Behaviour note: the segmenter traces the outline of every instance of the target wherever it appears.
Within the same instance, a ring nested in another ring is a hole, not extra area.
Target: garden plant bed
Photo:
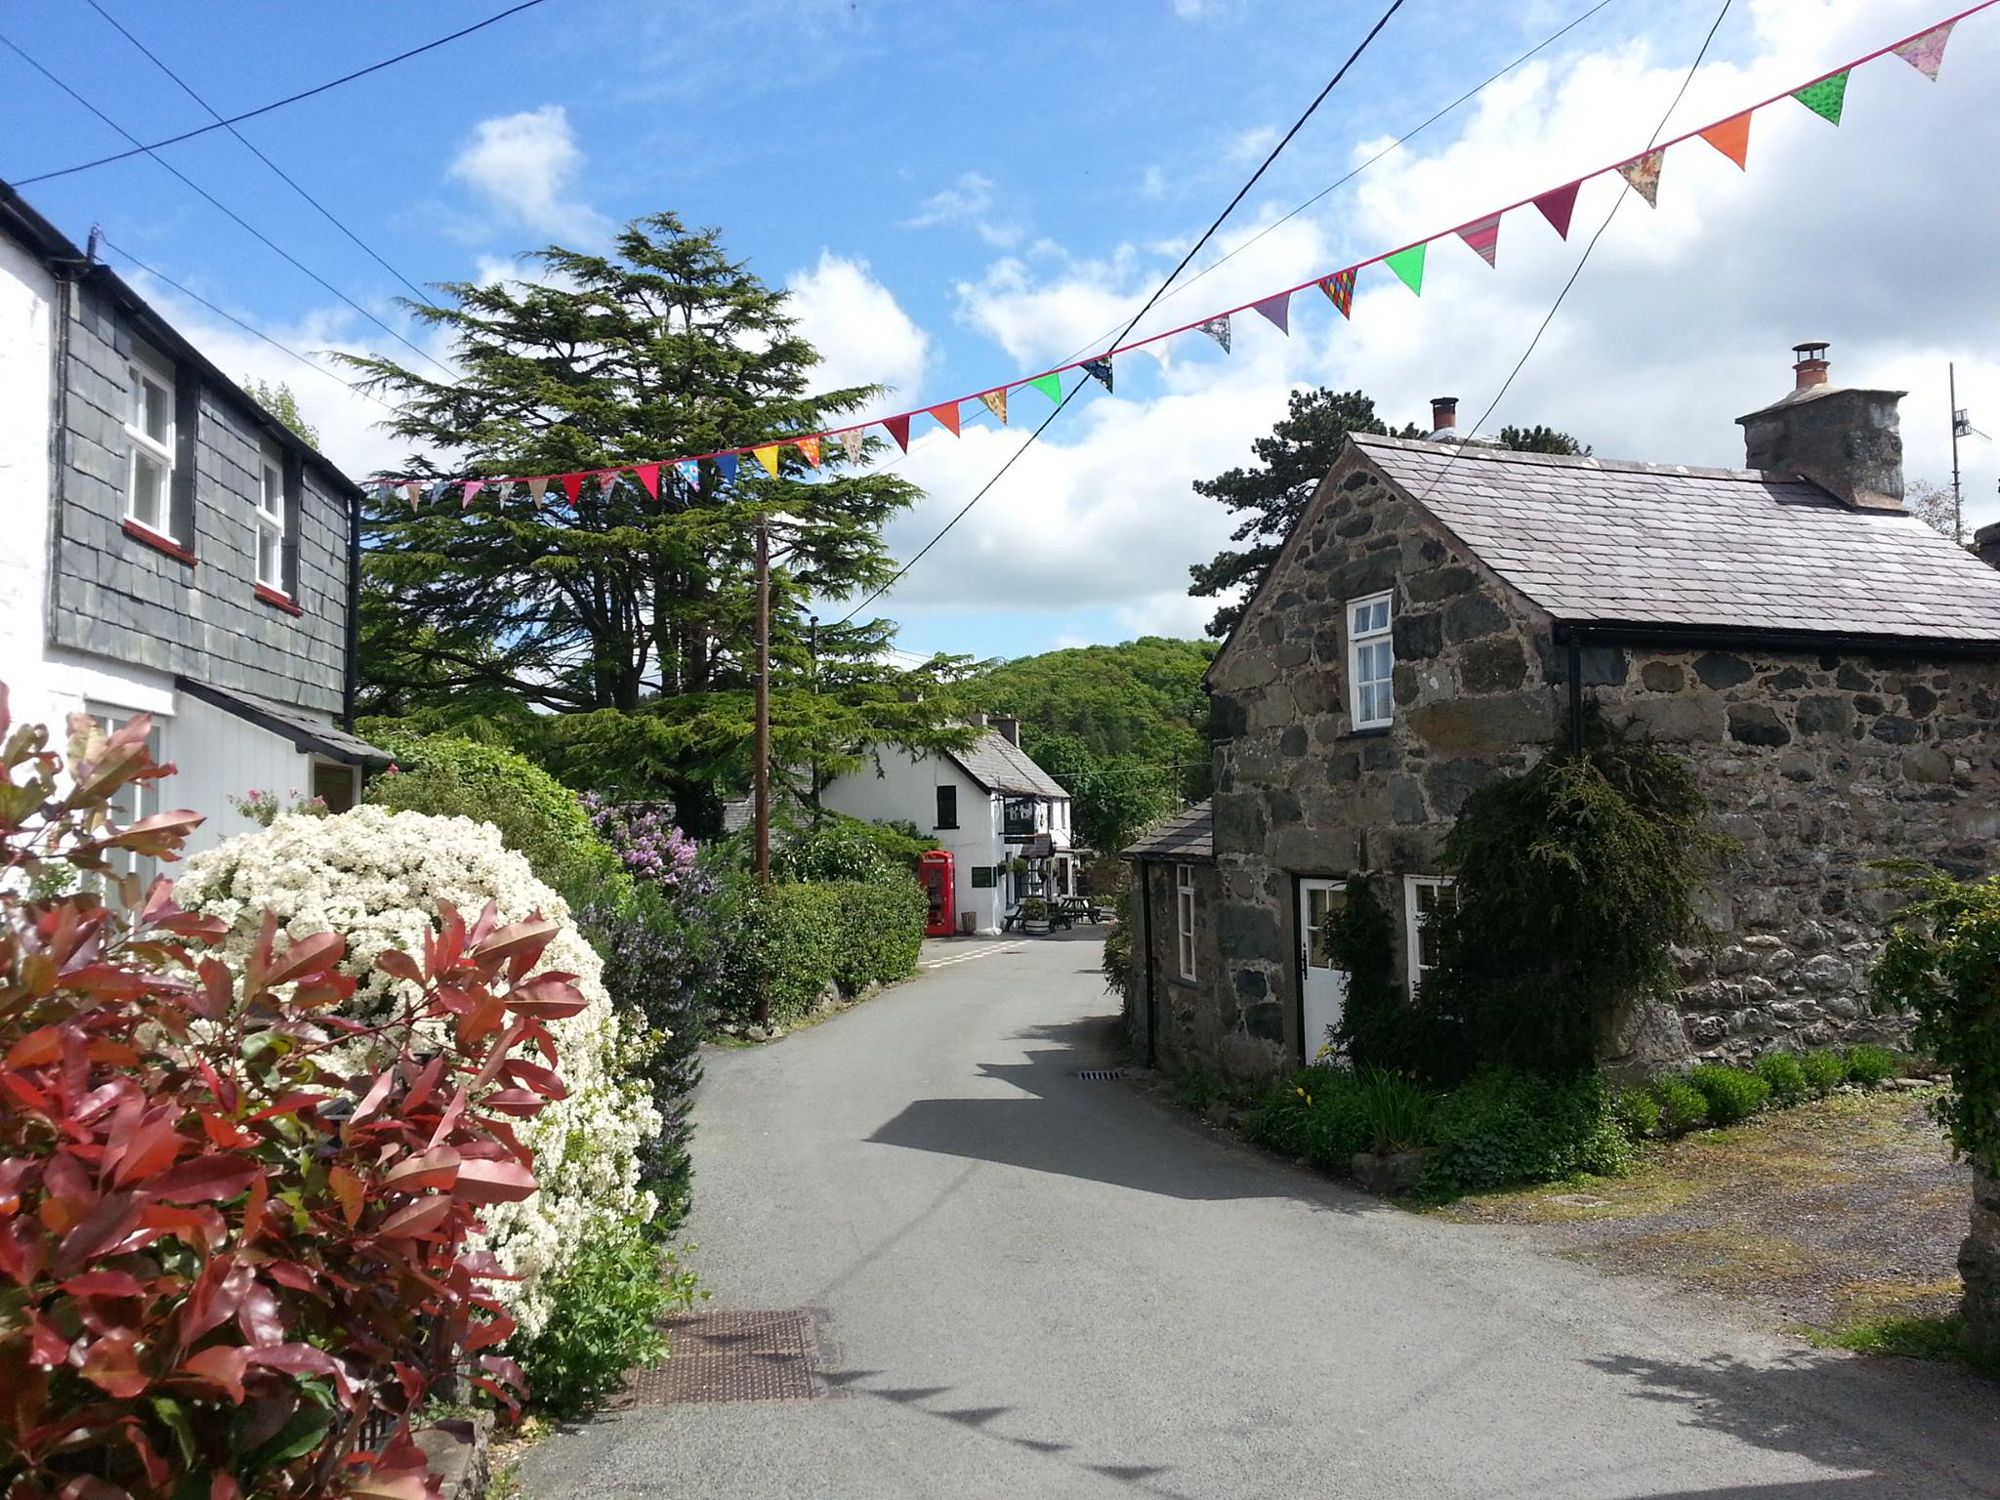
[[[1937,1318],[1955,1313],[1961,1289],[1955,1260],[1966,1229],[1971,1170],[1954,1160],[1928,1108],[1935,1089],[1842,1092],[1722,1130],[1699,1131],[1675,1141],[1646,1145],[1630,1174],[1481,1194],[1433,1211],[1457,1222],[1527,1226],[1535,1238],[1569,1257],[1616,1274],[1655,1275],[1731,1299],[1776,1324],[1824,1339],[1883,1318]]]

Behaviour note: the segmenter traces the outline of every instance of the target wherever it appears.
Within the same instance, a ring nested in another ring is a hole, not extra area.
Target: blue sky
[[[554,240],[590,247],[620,221],[662,208],[716,226],[766,280],[791,285],[832,380],[896,385],[884,411],[925,404],[1043,367],[1118,328],[1350,50],[1380,7],[1295,0],[1123,0],[978,6],[877,0],[745,0],[729,6],[551,0],[411,63],[244,126],[253,140],[414,281],[507,274],[518,251]],[[1980,345],[2000,306],[1993,195],[1940,193],[1948,181],[1979,181],[2000,148],[2000,10],[1962,24],[1935,86],[1892,57],[1857,73],[1839,131],[1797,109],[1759,114],[1747,175],[1697,141],[1670,153],[1659,209],[1621,209],[1567,307],[1490,423],[1548,421],[1611,457],[1739,463],[1736,416],[1783,393],[1792,341],[1832,339],[1837,380],[1903,387],[1911,475],[1947,479],[1943,382],[1951,359],[1975,423],[2000,432],[2000,363]],[[1087,395],[881,607],[903,622],[905,647],[1004,655],[1155,630],[1194,634],[1211,606],[1184,598],[1185,570],[1227,540],[1228,520],[1188,484],[1244,459],[1295,387],[1323,382],[1370,391],[1393,421],[1420,419],[1432,394],[1460,395],[1466,419],[1486,408],[1573,264],[1586,235],[1563,245],[1530,211],[1505,220],[1496,272],[1456,245],[1436,245],[1423,300],[1365,272],[1352,324],[1301,298],[1290,339],[1239,322],[1235,355],[1183,339],[1170,367],[1121,360],[1118,398]],[[1716,0],[1613,0],[1541,58],[1244,252],[1147,323],[1164,327],[1397,245],[1642,147],[1714,16]],[[1592,4],[1592,0],[1411,0],[1203,256],[1233,247]],[[143,157],[24,189],[79,241],[90,228],[294,348],[398,348]],[[100,2],[224,113],[264,102],[482,18],[499,3],[143,6]],[[1738,0],[1669,133],[1700,124],[1948,14],[1945,0]],[[13,8],[0,31],[129,129],[148,139],[204,122],[197,106],[86,5]],[[353,299],[400,327],[396,282],[224,133],[168,149],[173,163]],[[291,383],[335,458],[358,473],[396,453],[368,424],[378,412],[161,287],[158,300],[226,366]],[[2,49],[0,177],[16,180],[123,147],[120,138]],[[932,497],[889,536],[906,557],[993,472],[1021,437],[968,416],[965,437],[923,436],[904,467]],[[1963,450],[1974,518],[1995,517],[1993,447],[1975,438]],[[1594,228],[1616,192],[1587,185],[1576,223]]]

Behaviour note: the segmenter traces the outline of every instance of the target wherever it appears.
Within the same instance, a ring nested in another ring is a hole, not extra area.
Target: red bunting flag
[[[634,473],[651,498],[658,500],[659,487],[660,463],[635,466]]]
[[[911,417],[908,413],[885,419],[882,424],[904,453],[908,453]]]
[[[928,409],[929,414],[956,436],[960,434],[960,414],[959,405],[955,400]]]
[[[821,440],[816,435],[797,439],[795,445],[813,468],[818,469],[821,463]]]
[[[573,508],[579,503],[584,476],[581,472],[559,475],[558,482],[566,493]]]
[[[1533,201],[1534,205],[1557,232],[1566,241],[1581,181],[1571,183],[1538,196]]]
[[[1273,324],[1282,333],[1289,334],[1288,324],[1289,292],[1284,292],[1252,304],[1253,308]]]
[[[1462,240],[1492,268],[1496,263],[1497,244],[1501,215],[1496,213],[1461,227],[1456,231]]]

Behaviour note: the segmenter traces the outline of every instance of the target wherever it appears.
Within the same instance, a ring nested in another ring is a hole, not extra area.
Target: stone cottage
[[[1356,874],[1374,876],[1401,908],[1399,963],[1412,986],[1429,965],[1425,914],[1453,899],[1440,848],[1467,794],[1581,735],[1587,707],[1684,755],[1740,855],[1706,902],[1713,943],[1684,955],[1680,1016],[1648,1049],[1738,1058],[1770,1044],[1815,1045],[1872,1031],[1865,979],[1894,899],[1872,861],[1911,857],[1966,876],[1990,871],[2000,824],[2000,573],[1904,512],[1896,393],[1830,385],[1824,345],[1800,345],[1791,393],[1742,419],[1749,467],[1729,471],[1516,453],[1457,439],[1444,401],[1428,441],[1351,436],[1208,674],[1218,739],[1208,852],[1215,912],[1192,925],[1213,938],[1187,969],[1138,977],[1174,998],[1153,1012],[1170,1054],[1242,1078],[1311,1058],[1340,1014],[1345,980],[1310,936]]]

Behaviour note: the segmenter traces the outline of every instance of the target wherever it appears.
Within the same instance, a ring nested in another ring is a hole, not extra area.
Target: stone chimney
[[[1904,492],[1898,404],[1905,392],[1842,388],[1830,384],[1825,342],[1795,344],[1795,389],[1772,405],[1737,419],[1744,432],[1747,468],[1807,478],[1855,509],[1901,510]]]
[[[1454,429],[1456,425],[1456,410],[1458,398],[1454,396],[1434,397],[1431,401],[1432,414],[1433,436]]]
[[[1984,525],[1973,534],[1972,549],[1980,559],[1996,569],[2000,569],[2000,521]]]
[[[994,715],[991,720],[991,727],[1010,743],[1016,746],[1020,745],[1020,721],[1018,717],[998,715]]]

